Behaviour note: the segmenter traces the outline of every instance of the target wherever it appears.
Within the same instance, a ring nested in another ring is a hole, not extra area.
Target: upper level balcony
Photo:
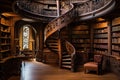
[[[59,8],[58,8],[58,4],[57,4],[56,0],[50,0],[52,1],[46,0],[48,1],[42,0],[32,0],[34,1],[26,0],[17,0],[15,4],[14,11],[21,14],[24,13],[24,16],[40,20],[47,22],[48,22],[56,18],[57,16],[58,18],[58,9],[59,9],[59,14],[60,14],[59,16],[66,13],[70,10],[71,6],[70,4],[74,4],[75,15],[74,13],[73,16],[74,14],[76,18],[77,16],[77,20],[86,20],[98,17],[105,14],[109,12],[114,8],[115,4],[115,0],[72,0],[60,1],[59,4]]]

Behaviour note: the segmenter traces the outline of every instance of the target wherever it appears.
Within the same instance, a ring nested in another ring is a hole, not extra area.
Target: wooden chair
[[[94,61],[88,62],[84,64],[84,72],[87,73],[89,71],[96,71],[98,75],[99,74],[102,74],[102,67],[103,55],[99,55],[97,54],[95,55],[94,56]]]

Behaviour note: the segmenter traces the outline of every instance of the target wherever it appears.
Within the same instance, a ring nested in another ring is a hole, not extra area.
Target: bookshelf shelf
[[[1,17],[0,28],[0,59],[2,59],[9,56],[11,53],[11,27],[7,25],[11,24],[9,22],[9,16],[8,18],[4,16],[5,17]]]

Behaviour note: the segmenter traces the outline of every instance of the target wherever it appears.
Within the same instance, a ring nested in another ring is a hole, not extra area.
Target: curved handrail
[[[69,42],[65,40],[65,43],[68,54],[69,54],[72,55],[70,54],[74,55],[75,53],[75,49],[73,45]]]
[[[74,7],[72,3],[71,6],[71,7],[69,11],[59,17],[56,18],[50,22],[48,24],[46,27],[44,33],[45,37],[44,41],[45,40],[52,34],[58,30],[62,28],[68,24],[72,21],[73,21],[74,17],[75,19],[74,14]]]
[[[76,51],[74,46],[69,42],[65,40],[65,43],[68,54],[72,55],[71,56],[71,67],[72,71],[75,71],[75,62],[76,54],[75,56]]]

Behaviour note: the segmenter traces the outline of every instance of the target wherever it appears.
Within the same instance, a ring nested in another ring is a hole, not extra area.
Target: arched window
[[[29,34],[30,32],[29,25],[25,25],[24,27],[23,25],[23,47],[22,45],[23,49],[29,49]]]

